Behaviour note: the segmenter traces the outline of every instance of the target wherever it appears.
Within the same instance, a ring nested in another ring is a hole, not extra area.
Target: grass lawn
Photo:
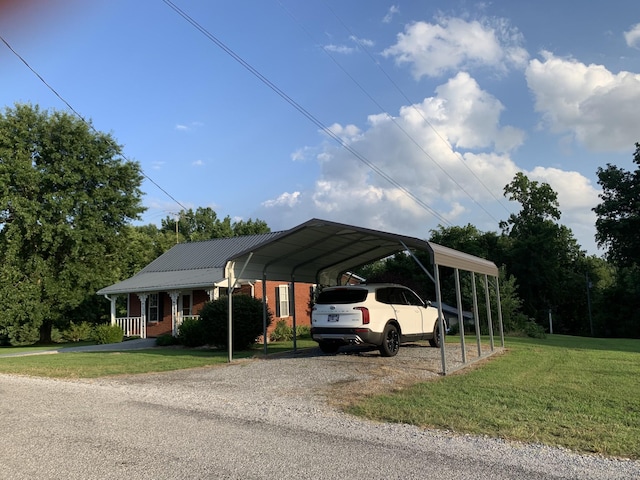
[[[56,378],[93,378],[114,375],[150,373],[224,364],[228,362],[228,353],[224,351],[204,349],[191,349],[168,347],[117,352],[73,352],[0,358],[0,373],[49,377]],[[53,347],[8,347],[0,349],[0,354],[23,353],[61,348],[66,345],[58,345]],[[256,345],[250,350],[233,352],[233,359],[249,358],[263,355],[263,345]],[[275,342],[268,345],[268,354],[277,353],[292,350],[292,342]],[[305,348],[318,345],[310,340],[298,339],[297,348]],[[69,344],[65,346],[77,346],[80,344]]]
[[[562,446],[578,451],[640,459],[640,340],[598,339],[552,335],[543,340],[527,338],[506,338],[507,353],[469,371],[441,378],[390,394],[356,400],[347,410],[351,413],[382,421],[399,422],[469,433]]]

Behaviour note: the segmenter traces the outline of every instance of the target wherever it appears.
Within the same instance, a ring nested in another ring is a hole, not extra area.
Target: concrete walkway
[[[0,348],[0,357],[28,356],[33,355],[38,355],[73,352],[98,352],[121,351],[135,350],[152,348],[156,346],[155,338],[140,339],[130,340],[118,343],[93,345],[88,345],[72,347],[63,347],[57,348],[53,345],[51,349],[43,350],[23,351],[4,354]]]

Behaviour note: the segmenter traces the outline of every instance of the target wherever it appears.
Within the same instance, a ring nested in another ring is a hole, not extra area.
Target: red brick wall
[[[296,323],[298,326],[305,325],[310,326],[311,322],[311,318],[309,306],[311,284],[301,283],[297,283],[295,287],[295,299]],[[266,281],[267,300],[267,304],[273,315],[271,324],[267,332],[271,332],[279,320],[284,319],[290,327],[293,323],[292,311],[291,316],[285,317],[280,317],[276,316],[277,312],[276,303],[278,300],[278,295],[277,288],[281,285],[286,285],[288,282],[270,281]],[[255,298],[262,299],[262,281],[257,281],[254,286],[255,294]]]

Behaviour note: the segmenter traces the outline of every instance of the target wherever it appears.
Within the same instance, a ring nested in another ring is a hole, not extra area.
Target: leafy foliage
[[[62,337],[65,341],[72,342],[77,342],[81,341],[86,340],[92,337],[93,332],[93,328],[90,324],[86,322],[77,323],[70,322],[70,323],[66,330],[62,333]]]
[[[636,264],[640,264],[640,200],[640,143],[635,143],[636,149],[633,160],[637,167],[635,172],[630,172],[607,163],[607,169],[598,168],[597,173],[602,191],[600,195],[602,202],[593,209],[597,215],[596,226],[597,231],[596,238],[600,246],[608,247],[608,257],[616,264],[620,266]]]
[[[117,280],[119,253],[124,250],[124,240],[120,233],[127,223],[143,212],[140,202],[142,177],[137,163],[121,160],[121,149],[109,135],[96,132],[85,122],[63,112],[48,113],[30,105],[16,105],[15,109],[6,109],[0,120],[0,326],[24,329],[39,328],[41,341],[50,342],[53,324],[64,326],[67,312],[79,307],[88,296],[93,296],[96,290]]]
[[[269,337],[271,341],[290,341],[293,337],[293,328],[287,324],[286,320],[281,319],[277,322],[275,327],[273,331],[271,332]]]
[[[206,344],[207,342],[205,335],[205,327],[202,321],[196,318],[190,317],[184,319],[178,328],[178,341],[183,345],[187,347],[198,347]]]
[[[161,231],[172,235],[176,241],[185,241],[189,242],[246,235],[250,235],[271,232],[265,221],[257,220],[252,220],[232,222],[228,215],[221,221],[214,210],[208,207],[198,207],[195,212],[191,209],[181,211],[174,216],[168,216],[161,220]]]
[[[121,327],[117,325],[102,324],[95,327],[93,337],[97,344],[105,344],[118,343],[122,342],[124,337],[124,333]]]
[[[257,337],[263,333],[263,302],[248,295],[233,295],[233,348],[239,350],[245,349],[254,343]],[[205,304],[200,312],[200,319],[204,328],[203,337],[206,343],[221,348],[228,348],[228,297],[224,296]],[[267,327],[272,323],[272,312],[267,307]]]

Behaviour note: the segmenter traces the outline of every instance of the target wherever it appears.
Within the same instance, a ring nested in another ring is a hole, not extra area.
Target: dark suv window
[[[366,289],[338,289],[334,290],[325,290],[320,293],[316,302],[318,304],[346,304],[363,302],[366,298],[368,293]]]

